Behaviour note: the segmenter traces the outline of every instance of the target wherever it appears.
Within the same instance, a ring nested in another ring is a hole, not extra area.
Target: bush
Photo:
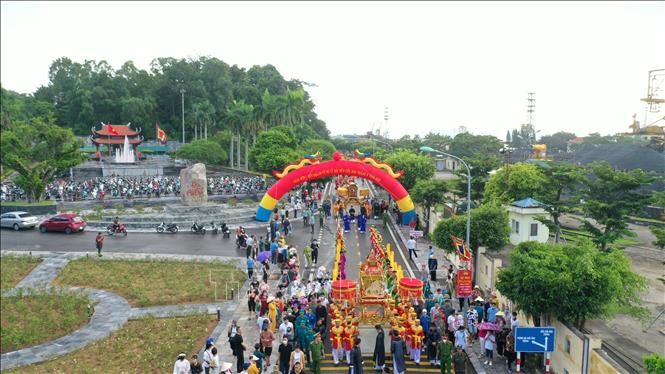
[[[124,205],[120,203],[117,203],[113,205],[113,207],[116,211],[116,214],[119,215],[124,214],[126,211]]]
[[[144,208],[145,208],[143,204],[138,204],[134,206],[135,211],[140,214],[144,212]]]
[[[164,206],[160,205],[154,205],[153,207],[152,205],[152,210],[156,212],[163,212],[165,210]]]
[[[213,165],[222,165],[228,158],[226,151],[216,142],[208,140],[195,140],[188,144],[182,145],[175,153],[177,158],[189,160],[195,162],[200,162]]]
[[[228,202],[229,206],[235,207],[238,203],[238,202],[237,198],[233,197],[232,197],[228,199]]]
[[[660,374],[665,373],[665,357],[657,353],[651,353],[653,354],[643,356],[643,360],[646,368],[647,374]]]

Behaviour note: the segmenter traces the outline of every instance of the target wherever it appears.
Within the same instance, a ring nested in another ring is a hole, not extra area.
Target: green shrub
[[[152,210],[156,212],[162,212],[166,209],[161,205],[154,205],[153,207],[152,205]]]
[[[237,198],[233,197],[232,197],[228,199],[228,202],[229,206],[235,207],[238,203],[238,202]]]
[[[144,212],[144,208],[145,208],[143,204],[138,204],[134,206],[134,208],[136,211],[136,212],[140,214]]]
[[[113,205],[113,207],[116,211],[116,214],[119,215],[124,214],[126,211],[124,205],[120,203],[117,203]]]
[[[647,374],[660,374],[665,373],[665,357],[657,353],[651,353],[653,354],[643,356],[643,360],[645,364],[646,368]]]

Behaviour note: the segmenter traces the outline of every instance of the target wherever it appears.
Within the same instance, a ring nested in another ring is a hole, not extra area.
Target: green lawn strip
[[[188,359],[204,345],[205,340],[215,328],[217,322],[215,316],[198,315],[185,317],[157,319],[150,317],[127,322],[121,329],[113,333],[107,338],[54,360],[9,371],[9,373],[126,373],[130,372],[139,373],[169,373],[173,371],[173,365],[179,353],[185,352]]]
[[[586,231],[564,228],[560,231],[562,231],[562,237],[568,242],[577,242],[584,239],[592,239],[592,235]],[[627,246],[639,245],[643,242],[634,238],[628,237],[624,237],[615,241],[613,244],[624,247]]]
[[[30,256],[2,256],[0,259],[0,288],[4,289],[13,288],[42,261],[40,259]]]
[[[33,206],[49,206],[57,204],[54,201],[50,200],[42,200],[37,202],[17,201],[11,201],[3,202],[2,205],[7,206],[22,206],[26,207]]]
[[[246,279],[246,275],[233,266],[219,262],[187,262],[152,260],[102,260],[95,258],[86,258],[70,262],[60,273],[54,283],[60,285],[82,286],[108,290],[124,297],[134,306],[142,307],[147,306],[189,303],[215,303],[215,286],[209,281],[210,273],[213,282],[217,282],[217,299],[227,299],[231,297],[231,288],[237,289]],[[228,281],[228,295],[226,285]]]
[[[2,329],[0,330],[1,344],[0,349],[2,353],[36,345],[71,333],[87,323],[89,319],[87,307],[91,301],[86,295],[78,293],[54,292],[56,293],[34,293],[28,296],[19,295],[1,298],[0,309],[0,317]]]

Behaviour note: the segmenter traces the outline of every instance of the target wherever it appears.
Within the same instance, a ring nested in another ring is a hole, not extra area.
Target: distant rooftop
[[[509,205],[521,208],[536,208],[543,207],[545,204],[534,199],[530,197],[521,200],[513,202]]]

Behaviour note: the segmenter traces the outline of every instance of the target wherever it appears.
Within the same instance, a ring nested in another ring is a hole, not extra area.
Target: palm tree
[[[231,105],[226,111],[226,116],[231,129],[234,135],[231,140],[230,153],[231,167],[233,167],[233,146],[236,135],[238,139],[238,144],[236,151],[238,166],[240,166],[240,143],[241,135],[248,135],[248,125],[252,120],[254,112],[254,108],[252,104],[247,104],[242,100],[238,101],[234,100]],[[247,155],[247,147],[245,152]]]

